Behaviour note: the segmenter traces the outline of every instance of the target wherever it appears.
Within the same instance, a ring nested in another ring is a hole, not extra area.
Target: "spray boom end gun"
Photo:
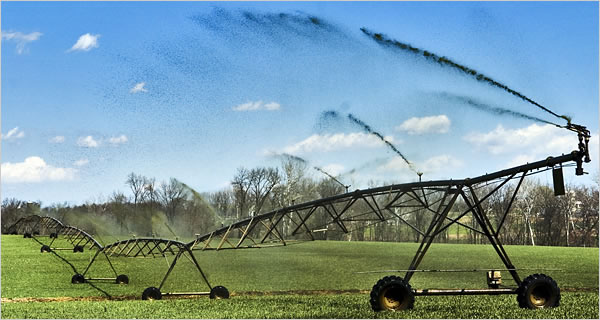
[[[576,161],[577,165],[576,171],[576,175],[583,175],[584,173],[582,166],[582,162],[588,163],[591,161],[589,153],[589,141],[591,136],[589,130],[585,126],[574,124],[569,122],[566,129],[577,133],[579,141],[578,146],[578,150],[573,152],[577,152],[579,156]]]

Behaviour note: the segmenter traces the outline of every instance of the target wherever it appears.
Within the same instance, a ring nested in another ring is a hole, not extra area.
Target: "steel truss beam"
[[[468,179],[456,180],[421,181],[355,191],[282,208],[269,212],[249,217],[197,237],[187,244],[174,240],[151,238],[139,238],[119,241],[104,247],[82,230],[67,226],[52,218],[28,217],[20,220],[8,231],[33,234],[55,229],[75,246],[88,245],[99,250],[86,269],[86,274],[98,255],[103,254],[110,263],[109,257],[164,257],[168,254],[175,256],[158,289],[160,290],[181,256],[185,256],[194,263],[208,287],[212,289],[191,250],[225,249],[223,245],[228,244],[230,249],[261,247],[268,239],[285,245],[288,241],[306,235],[314,241],[313,233],[318,230],[348,233],[352,231],[343,222],[361,221],[377,223],[397,219],[422,236],[422,240],[405,276],[405,280],[409,281],[436,237],[454,223],[486,236],[517,284],[521,281],[498,236],[507,215],[525,176],[537,170],[555,166],[571,161],[577,162],[579,168],[583,155],[581,151],[568,154]],[[498,225],[494,227],[481,203],[521,173],[520,179]],[[405,215],[424,215],[432,218],[424,231],[406,220]],[[463,224],[458,221],[468,213],[472,215],[480,229],[476,229]],[[499,184],[480,199],[476,191],[479,187],[491,183]],[[458,210],[453,208],[460,197],[468,209],[454,217],[449,217]],[[238,240],[233,238],[234,230],[239,230],[241,235]],[[289,222],[295,223],[295,228],[290,228]],[[214,240],[219,242],[215,247],[211,246]],[[300,229],[306,230],[301,234]]]

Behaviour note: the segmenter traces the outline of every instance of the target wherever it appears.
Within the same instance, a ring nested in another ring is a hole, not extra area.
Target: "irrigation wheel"
[[[23,238],[32,238],[32,237],[31,233],[24,233],[23,236]]]
[[[49,237],[52,238],[57,238],[58,237],[56,232],[52,233],[50,233]]]
[[[142,294],[142,300],[159,300],[162,298],[162,294],[158,288],[154,287],[149,287],[145,289]]]
[[[43,245],[40,250],[41,253],[48,252],[52,251],[51,250],[51,248],[47,245]]]
[[[116,277],[116,284],[127,284],[129,283],[129,279],[127,275],[121,274]]]
[[[517,300],[521,308],[537,309],[558,307],[560,303],[560,290],[556,282],[550,277],[544,274],[534,274],[525,278],[519,287],[518,290]]]
[[[222,286],[216,286],[211,289],[209,295],[210,299],[228,299],[230,295],[228,290],[226,287]]]
[[[79,245],[75,245],[77,246],[74,246],[73,251],[74,253],[81,252],[83,253],[84,251],[84,247]]]
[[[402,278],[395,276],[386,276],[378,281],[374,286],[370,294],[370,302],[371,306],[374,311],[390,310],[394,311],[412,309],[414,304],[414,294],[410,285]]]
[[[77,284],[84,283],[85,281],[85,279],[83,275],[81,274],[74,274],[72,278],[72,282],[73,284]]]

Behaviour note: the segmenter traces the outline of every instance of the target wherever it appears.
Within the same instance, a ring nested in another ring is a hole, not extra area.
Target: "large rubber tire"
[[[223,286],[215,286],[210,290],[210,294],[209,295],[210,299],[228,299],[230,296],[229,292],[227,288]]]
[[[77,246],[74,246],[73,251],[74,253],[81,252],[83,253],[84,251],[84,247],[79,245],[75,245]]]
[[[544,274],[533,274],[524,279],[518,289],[517,300],[519,307],[532,309],[549,308],[558,307],[560,303],[560,290],[556,282],[550,277]]]
[[[58,237],[56,232],[52,233],[50,233],[49,237],[52,238],[57,238]]]
[[[23,238],[32,238],[32,237],[31,233],[24,233],[23,236]]]
[[[162,294],[158,288],[154,287],[149,287],[145,289],[142,294],[142,300],[161,300],[162,296]]]
[[[72,278],[72,284],[80,284],[85,282],[85,279],[83,275],[79,274],[74,274]]]
[[[117,276],[115,281],[117,285],[118,284],[127,284],[129,283],[129,279],[127,275],[122,274]]]
[[[373,287],[370,296],[370,302],[371,306],[374,311],[390,310],[394,311],[412,309],[414,305],[414,294],[410,285],[410,284],[400,277],[394,276],[386,276],[378,281]]]

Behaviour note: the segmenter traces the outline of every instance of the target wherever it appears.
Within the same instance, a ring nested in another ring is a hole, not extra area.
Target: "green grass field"
[[[206,297],[187,299],[166,298],[160,301],[137,301],[145,288],[159,285],[168,267],[164,258],[115,258],[111,260],[118,272],[129,275],[129,285],[95,282],[91,284],[71,284],[72,268],[51,253],[39,253],[40,245],[31,239],[2,235],[1,309],[3,318],[598,318],[598,248],[571,248],[507,246],[506,250],[517,268],[532,268],[520,272],[521,277],[536,273],[546,273],[555,279],[563,291],[560,308],[545,310],[525,310],[518,307],[515,296],[416,297],[415,308],[411,311],[374,313],[369,309],[368,292],[379,278],[393,273],[373,273],[361,274],[356,272],[407,268],[418,246],[413,243],[345,242],[326,241],[306,242],[270,248],[195,252],[212,285],[225,285],[233,295],[228,300],[211,300]],[[503,268],[502,264],[490,245],[461,245],[433,244],[420,267],[424,269],[458,269]],[[417,273],[411,280],[412,288],[486,288],[485,272],[473,273]],[[163,292],[208,291],[199,274],[186,258],[180,260],[163,288]],[[71,262],[79,272],[83,271],[94,252],[74,253],[62,250],[61,255]],[[92,267],[91,276],[98,277],[112,276],[106,260],[101,259]],[[515,285],[505,271],[502,277],[506,286]],[[107,295],[122,301],[101,299]],[[27,298],[47,298],[53,301],[35,300]],[[310,289],[321,294],[306,294]],[[76,301],[63,301],[72,296]]]

